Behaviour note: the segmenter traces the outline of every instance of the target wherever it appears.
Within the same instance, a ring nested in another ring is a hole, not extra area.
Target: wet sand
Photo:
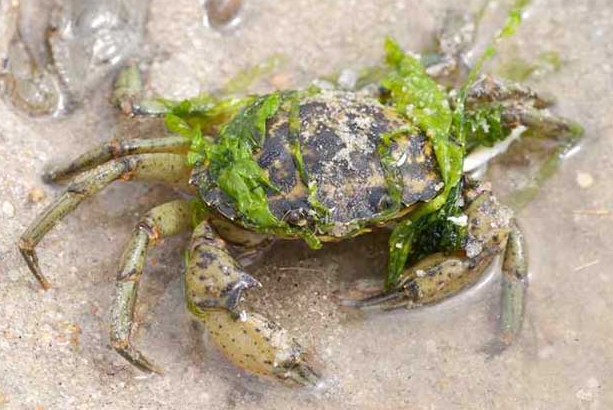
[[[532,76],[527,83],[559,97],[555,112],[580,122],[587,131],[580,150],[571,156],[518,216],[530,246],[530,287],[526,321],[519,341],[501,355],[489,358],[482,350],[492,338],[499,309],[499,284],[496,277],[439,306],[419,310],[364,314],[341,309],[332,301],[332,293],[356,279],[384,275],[387,245],[384,236],[370,236],[312,251],[296,242],[278,244],[249,269],[265,286],[249,295],[249,302],[287,327],[314,353],[326,378],[325,387],[315,390],[292,389],[248,375],[225,362],[203,336],[203,329],[184,308],[181,279],[182,251],[188,237],[171,238],[150,253],[138,307],[140,325],[134,342],[166,371],[164,377],[144,375],[126,362],[108,346],[109,312],[118,258],[134,224],[151,207],[178,195],[167,188],[132,183],[114,184],[62,221],[39,245],[40,261],[54,288],[41,292],[14,246],[23,229],[63,188],[44,185],[39,178],[45,165],[77,154],[116,135],[147,133],[147,125],[125,124],[107,102],[111,84],[107,81],[71,115],[58,120],[31,120],[0,104],[0,277],[0,409],[176,409],[191,408],[248,409],[256,407],[275,409],[613,409],[613,290],[611,233],[613,229],[613,121],[609,113],[613,100],[613,9],[607,0],[540,0],[533,3],[517,35],[506,41],[491,71],[507,58],[535,59],[542,52],[558,51],[563,63],[558,71]],[[147,87],[155,93],[177,98],[220,87],[229,77],[277,52],[287,57],[276,75],[253,86],[252,91],[266,91],[276,84],[290,88],[304,86],[315,77],[346,68],[357,69],[381,61],[383,36],[391,34],[407,49],[420,50],[428,46],[452,1],[248,1],[239,28],[222,34],[203,27],[198,1],[151,2],[144,54],[153,58]],[[490,172],[502,196],[514,182],[496,183],[505,176],[504,167],[519,165],[503,158]],[[505,8],[498,3],[499,10],[489,10],[484,21],[501,21]],[[46,195],[36,203],[27,198],[35,188]],[[481,2],[470,2],[476,10]]]

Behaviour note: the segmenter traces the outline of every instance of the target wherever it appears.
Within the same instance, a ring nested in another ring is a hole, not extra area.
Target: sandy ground
[[[75,155],[115,135],[138,135],[145,128],[126,124],[107,104],[108,82],[71,116],[54,120],[32,120],[0,105],[0,409],[182,409],[186,408],[355,409],[613,409],[613,290],[611,233],[613,229],[613,123],[609,112],[613,102],[613,8],[608,0],[535,0],[518,34],[507,42],[501,56],[533,59],[542,52],[557,51],[563,60],[559,71],[531,77],[531,85],[559,96],[557,112],[579,121],[587,128],[584,143],[519,216],[530,246],[531,282],[526,322],[520,340],[502,355],[490,358],[481,351],[493,335],[500,292],[495,279],[440,306],[420,310],[365,315],[339,309],[331,300],[331,293],[359,277],[382,275],[385,268],[385,238],[369,236],[314,252],[297,243],[280,243],[250,269],[266,286],[250,301],[292,330],[317,358],[326,377],[325,387],[315,390],[291,389],[244,373],[225,362],[206,341],[202,328],[184,308],[181,282],[183,237],[169,239],[150,253],[138,309],[140,324],[135,343],[166,370],[164,376],[146,376],[126,363],[108,345],[109,313],[116,263],[134,223],[152,206],[177,195],[166,188],[133,183],[115,184],[85,203],[47,235],[39,247],[41,264],[54,286],[47,293],[39,289],[16,250],[15,242],[29,223],[63,188],[44,185],[39,177],[45,164]],[[146,41],[152,63],[148,88],[163,95],[182,97],[217,88],[231,75],[277,52],[287,57],[274,82],[291,87],[302,86],[316,76],[349,67],[358,68],[379,61],[383,35],[392,34],[407,48],[419,50],[427,45],[452,1],[332,1],[328,0],[248,1],[240,27],[223,35],[201,26],[201,8],[196,0],[152,1]],[[33,190],[41,190],[45,198],[28,199]],[[502,11],[490,10],[491,19],[500,18]],[[271,84],[264,82],[255,89],[266,89]]]

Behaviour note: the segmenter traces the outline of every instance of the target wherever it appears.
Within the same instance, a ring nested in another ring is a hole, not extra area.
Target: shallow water
[[[518,216],[530,246],[530,287],[526,321],[520,339],[500,356],[488,357],[482,350],[492,338],[499,308],[499,290],[497,277],[443,304],[414,311],[362,314],[338,308],[331,298],[334,291],[356,279],[383,274],[386,260],[385,236],[367,236],[313,251],[298,243],[280,243],[250,268],[265,288],[249,296],[250,302],[289,328],[314,353],[327,379],[324,387],[315,391],[292,389],[247,375],[225,362],[206,341],[201,328],[184,309],[180,276],[185,237],[170,239],[151,253],[138,310],[141,323],[135,342],[166,371],[164,377],[143,375],[108,348],[108,317],[116,263],[136,219],[151,207],[176,195],[167,189],[136,184],[114,184],[57,226],[41,243],[39,257],[54,287],[45,293],[34,283],[13,244],[27,225],[62,188],[43,185],[38,177],[46,163],[74,155],[115,135],[146,133],[151,125],[123,123],[108,103],[109,83],[85,101],[84,107],[64,119],[32,121],[0,103],[0,157],[4,166],[0,174],[0,409],[47,409],[84,408],[109,409],[254,408],[468,409],[613,409],[613,276],[613,249],[609,240],[613,227],[613,122],[609,113],[613,100],[613,8],[608,0],[534,0],[517,35],[506,41],[497,60],[490,67],[519,56],[530,61],[543,52],[558,51],[563,63],[558,71],[533,75],[527,83],[560,98],[554,112],[579,121],[587,130],[583,144]],[[445,11],[457,2],[445,1],[247,1],[241,23],[232,31],[221,33],[203,27],[200,2],[152,0],[143,56],[152,60],[147,87],[153,92],[176,98],[219,88],[233,75],[277,52],[286,56],[285,63],[272,78],[254,85],[253,91],[269,90],[272,83],[290,88],[303,86],[315,77],[346,68],[360,68],[380,61],[383,35],[392,34],[406,49],[421,50],[429,45]],[[504,158],[489,174],[502,196],[514,186],[504,169],[521,167],[521,162]],[[505,4],[494,2],[484,17],[480,40],[505,17]],[[37,187],[47,194],[41,202],[28,201],[28,194]],[[482,2],[469,2],[476,11]]]

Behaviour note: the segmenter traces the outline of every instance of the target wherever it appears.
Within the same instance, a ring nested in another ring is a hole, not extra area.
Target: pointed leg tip
[[[131,361],[134,365],[142,371],[150,374],[154,374],[162,376],[164,372],[162,368],[154,364],[147,359],[141,356],[141,357],[137,358],[133,361]]]
[[[44,290],[47,290],[51,288],[51,284],[46,278],[43,274],[38,263],[38,259],[36,253],[32,244],[28,241],[21,238],[18,244],[19,249],[30,271],[34,276]]]
[[[137,350],[131,347],[128,342],[122,340],[120,341],[115,341],[111,340],[111,345],[120,355],[137,368],[145,373],[163,375],[164,373],[161,367],[154,364],[145,357]]]
[[[161,367],[153,363],[149,360],[141,356],[140,361],[140,367],[144,370],[151,374],[160,375],[158,376],[163,376],[165,372],[164,371]]]
[[[31,270],[42,289],[45,291],[49,290],[52,286],[50,281],[43,275],[38,266],[38,264],[35,264],[35,265]]]
[[[305,387],[314,387],[318,386],[321,382],[321,377],[312,367],[302,361],[293,365],[288,371],[283,374],[283,376],[286,380],[290,380],[299,385]]]
[[[164,370],[160,367],[151,363],[148,363],[148,368],[146,371],[151,374],[154,374],[160,376],[164,376]]]

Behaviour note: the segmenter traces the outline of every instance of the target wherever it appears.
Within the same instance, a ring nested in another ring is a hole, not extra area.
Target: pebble
[[[214,27],[217,27],[227,25],[233,22],[237,17],[242,5],[242,0],[206,0],[205,7],[209,23]]]
[[[7,275],[8,279],[14,282],[15,282],[21,279],[22,277],[22,273],[18,270],[14,269],[16,270],[9,270]]]
[[[33,203],[37,203],[45,199],[46,195],[45,191],[40,188],[33,188],[28,194],[28,201]]]
[[[291,73],[287,72],[281,72],[273,75],[270,79],[270,83],[274,89],[287,89],[291,87],[293,81]]]
[[[340,74],[337,81],[340,88],[347,90],[353,90],[356,86],[359,77],[358,73],[354,70],[348,69],[344,69]]]
[[[3,214],[9,218],[12,218],[15,214],[15,209],[13,205],[9,202],[8,201],[4,201],[2,204],[2,210]]]
[[[586,384],[588,388],[592,389],[596,389],[600,387],[600,384],[597,378],[593,377],[591,377],[587,382]]]
[[[577,172],[576,179],[577,184],[582,188],[586,189],[591,187],[593,185],[594,181],[594,180],[591,174],[584,172]]]
[[[432,354],[437,352],[437,344],[435,340],[430,339],[425,342],[425,344],[426,352]]]
[[[457,216],[451,216],[447,217],[447,220],[458,226],[463,227],[467,226],[467,222],[468,220],[467,215],[463,214],[462,215],[455,217]]]
[[[593,394],[591,392],[584,389],[579,389],[576,393],[576,397],[581,401],[590,402],[594,400]]]
[[[313,85],[323,90],[332,90],[336,87],[331,82],[321,79],[316,79],[312,81]]]

